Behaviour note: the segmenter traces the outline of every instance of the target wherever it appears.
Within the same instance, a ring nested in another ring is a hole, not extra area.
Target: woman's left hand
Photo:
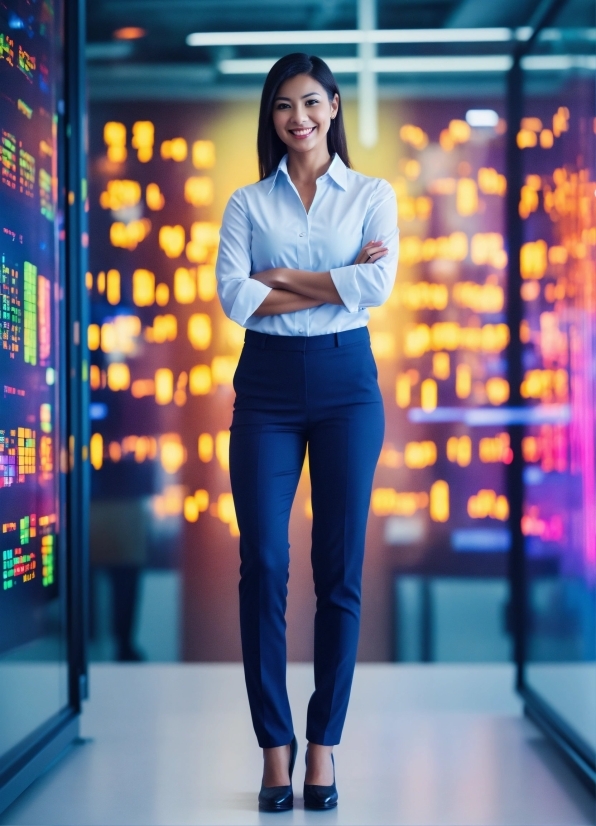
[[[388,254],[388,249],[379,241],[371,240],[362,248],[355,260],[354,264],[371,264]]]

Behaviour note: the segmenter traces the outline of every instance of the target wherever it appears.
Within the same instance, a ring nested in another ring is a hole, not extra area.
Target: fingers
[[[388,250],[386,247],[378,245],[372,246],[363,247],[363,249],[357,258],[356,263],[372,263],[387,254]]]

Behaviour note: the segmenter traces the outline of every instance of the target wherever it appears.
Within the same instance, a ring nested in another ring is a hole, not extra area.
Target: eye
[[[279,110],[286,109],[284,108],[289,108],[289,104],[288,104],[284,102],[281,102],[276,105],[276,109]]]
[[[314,98],[306,101],[306,105],[308,106],[312,104],[312,105],[316,105],[319,102],[318,99]]]

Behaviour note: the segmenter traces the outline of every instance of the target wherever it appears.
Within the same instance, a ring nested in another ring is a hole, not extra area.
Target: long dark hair
[[[269,72],[265,81],[261,98],[258,127],[257,144],[260,180],[269,176],[277,167],[280,161],[287,151],[287,147],[275,132],[272,116],[273,105],[281,85],[287,80],[299,74],[309,75],[325,89],[330,101],[337,93],[339,102],[336,116],[331,121],[327,137],[328,150],[331,155],[337,153],[346,166],[350,167],[339,89],[332,73],[328,66],[321,58],[303,53],[293,53],[283,57],[275,63]]]

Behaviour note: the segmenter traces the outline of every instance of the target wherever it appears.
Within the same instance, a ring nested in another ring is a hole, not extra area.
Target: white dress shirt
[[[219,296],[226,315],[248,329],[268,334],[311,336],[344,331],[364,326],[369,318],[367,307],[380,306],[388,297],[395,281],[398,253],[397,207],[394,191],[385,180],[369,177],[348,169],[336,153],[327,172],[318,179],[315,197],[308,214],[288,173],[287,155],[282,158],[275,173],[260,182],[240,188],[231,196],[223,216],[216,270]],[[276,267],[298,269],[319,272],[329,271],[343,304],[326,303],[314,308],[276,315],[260,316],[253,315],[269,293],[271,288],[251,278],[252,274]],[[388,254],[373,264],[353,264],[363,245],[372,240],[381,241],[388,249]]]

